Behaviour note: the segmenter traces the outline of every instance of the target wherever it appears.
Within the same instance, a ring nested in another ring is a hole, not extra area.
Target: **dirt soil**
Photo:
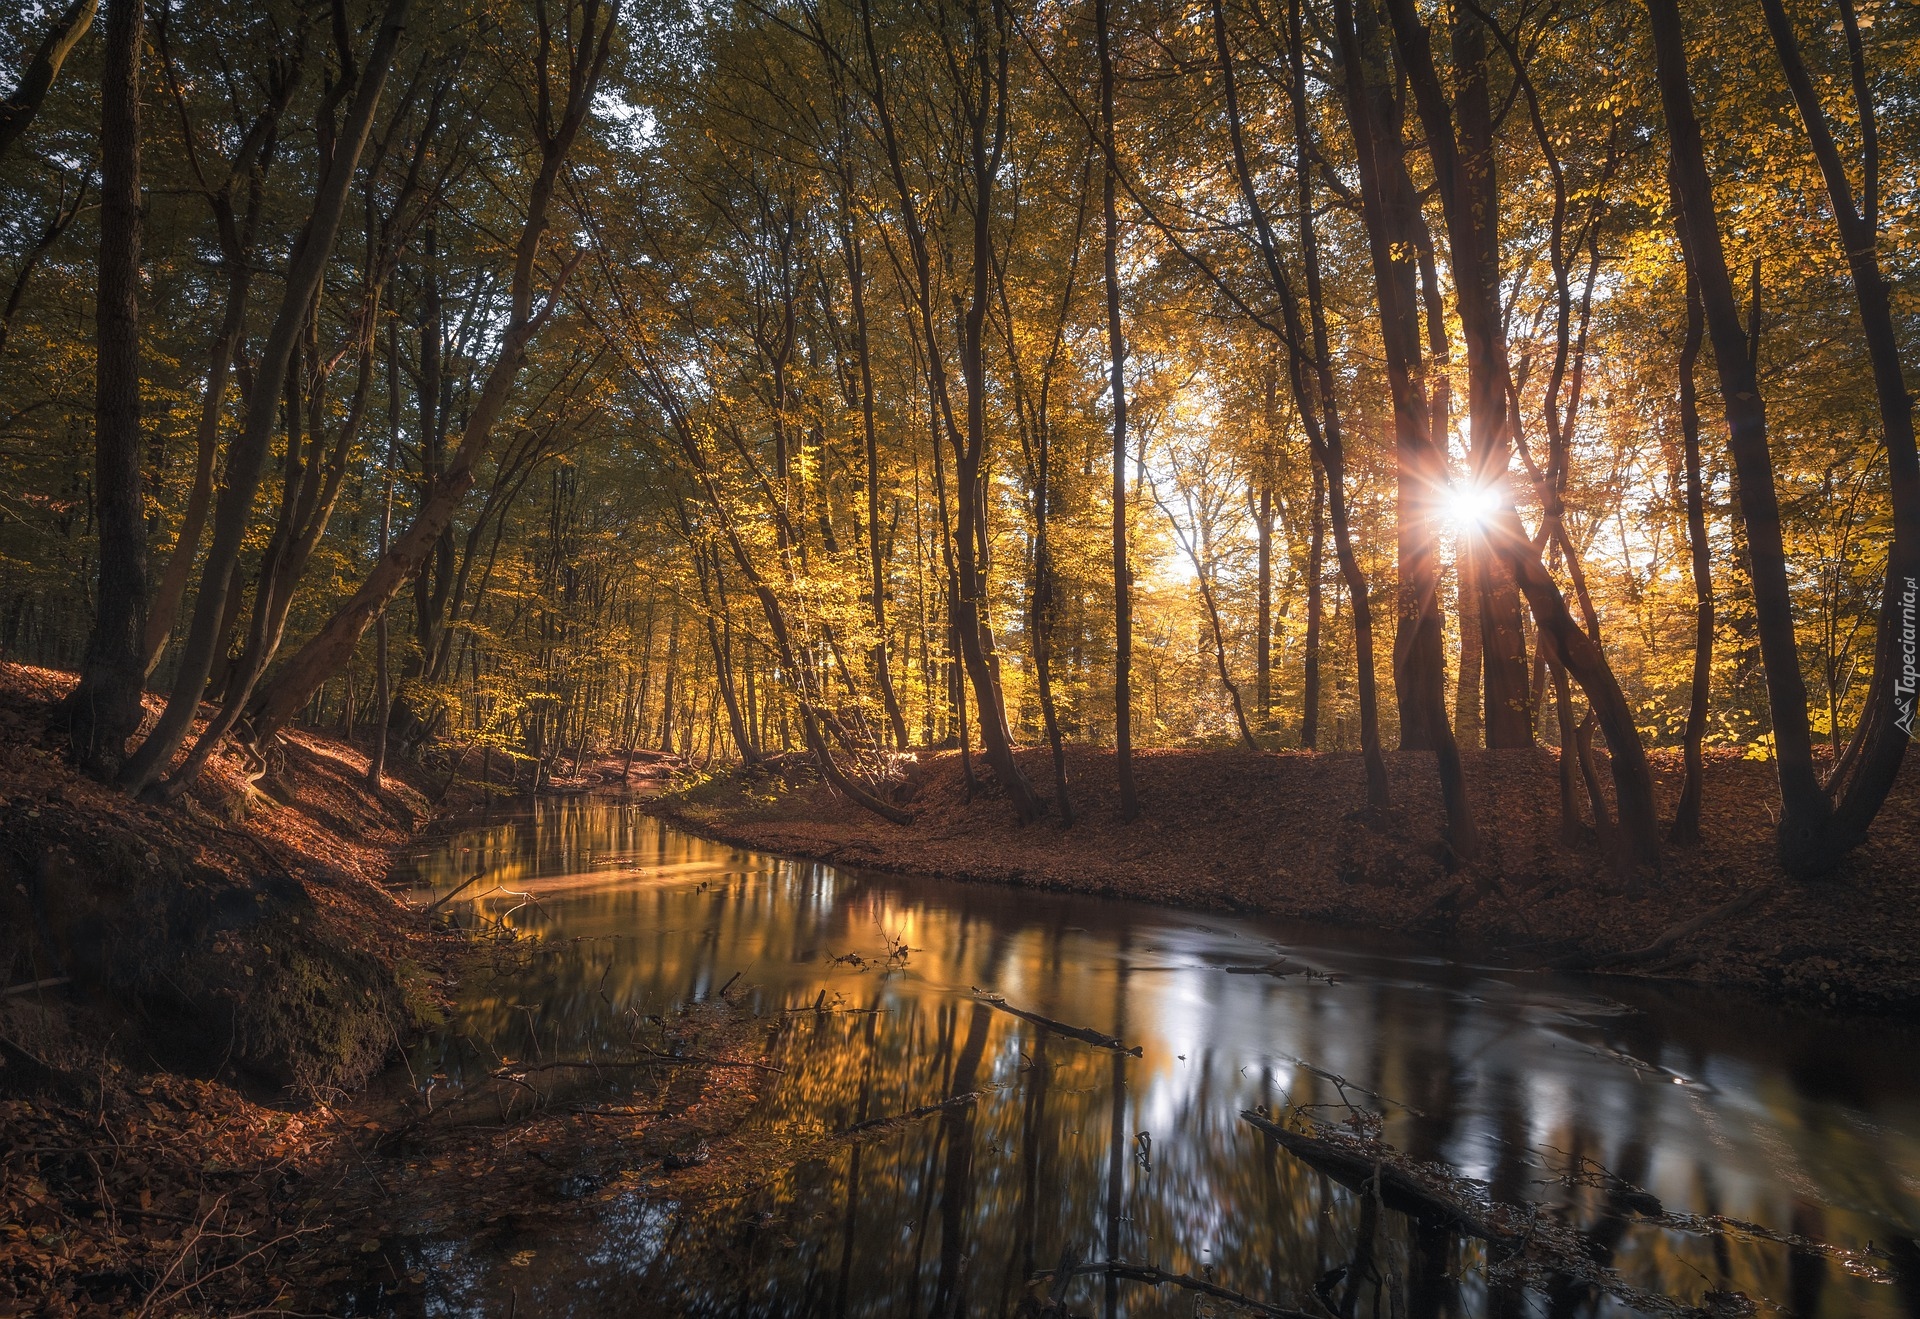
[[[566,1166],[613,1194],[642,1162],[666,1167],[684,1145],[721,1136],[744,1108],[746,1067],[653,1061],[655,1106],[621,1113],[558,1104],[567,1076],[496,1076],[468,1096],[469,1115],[414,1112],[409,1094],[378,1096],[360,1089],[408,1037],[440,1018],[455,980],[482,959],[524,955],[511,941],[478,942],[407,904],[386,885],[396,854],[464,802],[441,796],[445,773],[394,762],[381,794],[365,787],[365,749],[308,731],[290,730],[262,768],[236,752],[216,754],[201,781],[176,805],[145,806],[73,769],[53,714],[73,675],[0,662],[0,1316],[340,1313],[355,1296],[404,1313],[419,1309],[406,1246],[424,1226],[476,1239],[585,1192],[546,1169]],[[721,1019],[667,1019],[644,1044],[650,1058],[698,1046],[707,1058],[743,1059],[758,1052],[760,1026]]]
[[[1252,753],[1241,750],[1154,750],[1136,753],[1141,818],[1120,823],[1112,753],[1073,747],[1068,754],[1074,827],[1063,830],[1056,815],[1023,828],[991,782],[968,794],[957,754],[921,755],[893,792],[915,815],[909,826],[886,824],[804,773],[742,770],[654,800],[650,808],[688,829],[733,843],[842,864],[1335,923],[1404,933],[1522,965],[1578,967],[1768,990],[1822,1006],[1878,1012],[1920,1009],[1920,768],[1910,760],[1869,841],[1830,876],[1813,883],[1789,881],[1774,862],[1771,827],[1777,800],[1772,765],[1721,753],[1706,766],[1701,847],[1667,850],[1662,870],[1629,890],[1589,839],[1570,846],[1561,840],[1556,754],[1547,750],[1465,752],[1469,786],[1485,845],[1475,865],[1452,873],[1440,861],[1441,806],[1431,754],[1388,754],[1394,810],[1385,821],[1365,816],[1363,770],[1357,753]],[[1678,755],[1654,753],[1657,801],[1669,815],[1681,789]],[[1043,749],[1020,752],[1021,768],[1043,788],[1052,784],[1051,758]]]

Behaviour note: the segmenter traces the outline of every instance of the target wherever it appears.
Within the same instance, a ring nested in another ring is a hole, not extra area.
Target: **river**
[[[1344,930],[985,885],[880,875],[715,844],[667,827],[628,802],[568,798],[455,835],[413,861],[423,894],[486,871],[477,910],[533,939],[538,954],[463,983],[450,1022],[411,1051],[407,1084],[456,1091],[506,1057],[590,1057],[627,1038],[622,1021],[729,992],[780,1026],[749,1125],[832,1131],[974,1090],[981,1100],[767,1173],[746,1199],[723,1210],[679,1204],[665,1172],[589,1205],[548,1241],[414,1240],[429,1315],[1013,1315],[1036,1271],[1125,1259],[1322,1315],[1608,1315],[1634,1312],[1588,1287],[1488,1270],[1485,1247],[1372,1206],[1272,1146],[1240,1113],[1315,1104],[1327,1119],[1377,1112],[1392,1146],[1484,1182],[1497,1200],[1543,1204],[1631,1287],[1697,1304],[1711,1291],[1745,1293],[1761,1312],[1820,1317],[1920,1315],[1920,1052],[1909,1024],[1819,1015],[1750,997],[1653,983],[1516,971]],[[1232,1314],[1232,1306],[1172,1287],[1088,1274],[1061,1295],[1072,1313],[1134,1316]],[[1034,1014],[1122,1038],[1138,1058],[1065,1037],[980,1001],[978,989]],[[1654,1193],[1666,1216],[1634,1214],[1599,1169]]]

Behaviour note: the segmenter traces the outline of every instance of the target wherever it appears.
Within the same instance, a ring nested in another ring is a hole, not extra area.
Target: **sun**
[[[1498,487],[1482,486],[1469,481],[1447,487],[1442,496],[1442,507],[1445,518],[1457,529],[1485,526],[1498,511],[1502,502]]]

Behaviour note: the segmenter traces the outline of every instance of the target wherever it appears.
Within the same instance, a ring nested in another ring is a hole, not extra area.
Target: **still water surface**
[[[830,1131],[976,1090],[980,1103],[767,1175],[763,1188],[721,1214],[674,1203],[669,1176],[588,1208],[548,1242],[415,1241],[432,1314],[1012,1315],[1033,1273],[1072,1260],[1126,1259],[1210,1279],[1240,1292],[1325,1315],[1609,1315],[1629,1312],[1578,1287],[1490,1281],[1481,1249],[1382,1213],[1276,1150],[1238,1116],[1256,1105],[1351,1104],[1381,1113],[1393,1145],[1485,1181],[1499,1199],[1549,1204],[1633,1285],[1694,1303],[1712,1289],[1745,1292],[1765,1315],[1920,1316],[1920,1058],[1906,1024],[1817,1017],[1741,996],[1500,970],[1320,927],[851,870],[714,844],[674,830],[621,802],[565,799],[454,837],[417,861],[420,885],[443,893],[476,871],[538,903],[496,892],[480,904],[542,944],[518,971],[469,978],[448,1027],[415,1050],[410,1075],[446,1088],[480,1077],[496,1057],[587,1057],[624,1048],[629,1010],[654,1014],[731,989],[771,1019],[786,1016],[751,1123]],[[1584,1158],[1654,1192],[1670,1213],[1725,1216],[1873,1255],[1874,1270],[1738,1232],[1651,1227],[1594,1188],[1561,1181]],[[1081,1277],[1065,1297],[1074,1313],[1142,1316],[1234,1313],[1176,1289]],[[976,986],[1030,1011],[1141,1045],[1137,1059],[1064,1038],[978,1003]]]

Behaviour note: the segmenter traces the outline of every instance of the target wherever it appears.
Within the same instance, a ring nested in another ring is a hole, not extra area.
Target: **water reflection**
[[[1574,1281],[1490,1279],[1482,1247],[1377,1208],[1272,1148],[1237,1115],[1256,1105],[1351,1104],[1383,1112],[1387,1139],[1417,1157],[1449,1161],[1505,1199],[1547,1202],[1635,1287],[1695,1301],[1711,1289],[1744,1291],[1769,1310],[1800,1316],[1919,1315],[1920,1069],[1906,1028],[1805,1017],[1733,996],[1514,974],[1371,944],[1359,936],[1117,902],[869,874],[707,844],[617,803],[566,800],[456,838],[419,861],[421,883],[443,893],[480,871],[478,909],[543,941],[527,967],[466,986],[454,1022],[411,1058],[412,1074],[456,1085],[507,1058],[584,1057],[625,1048],[629,1018],[716,994],[733,975],[761,1012],[786,1023],[754,1123],[825,1133],[978,1089],[981,1102],[773,1171],[748,1204],[705,1213],[638,1192],[597,1210],[518,1270],[465,1243],[423,1243],[435,1314],[1009,1315],[1018,1312],[1035,1272],[1104,1258],[1148,1263],[1331,1315],[1602,1315],[1625,1311]],[[1875,1243],[1893,1283],[1856,1276],[1820,1253],[1732,1233],[1649,1227],[1619,1184],[1562,1185],[1561,1173],[1591,1163],[1652,1191],[1672,1214],[1720,1215],[1857,1249]],[[1204,1313],[1190,1294],[1089,1275],[1064,1291],[1073,1313],[1143,1316]],[[1144,1051],[1130,1058],[1063,1038],[977,1002],[975,986],[1048,1017],[1119,1036]]]

